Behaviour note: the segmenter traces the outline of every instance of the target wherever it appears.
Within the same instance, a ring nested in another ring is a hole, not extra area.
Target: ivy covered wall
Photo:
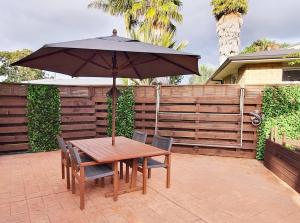
[[[258,130],[258,137],[257,154],[256,158],[260,160],[264,158],[265,139],[269,137],[271,132],[271,129],[276,126],[278,130],[278,133],[281,137],[283,132],[285,132],[287,139],[299,139],[300,135],[300,86],[283,86],[281,87],[272,87],[264,89],[263,100],[262,111],[264,115],[262,123]]]
[[[132,137],[134,130],[135,126],[134,123],[135,113],[134,109],[135,103],[134,96],[134,92],[132,87],[128,87],[120,90],[120,95],[117,100],[116,111],[116,135],[119,136],[124,136],[130,138]],[[111,97],[108,97],[108,124],[107,133],[110,137],[112,133],[112,101]]]
[[[47,151],[56,150],[58,147],[56,139],[56,135],[60,133],[60,99],[59,90],[56,86],[36,85],[29,85],[28,88],[27,101],[28,99],[27,106],[28,128],[29,143],[30,145],[30,151],[33,152]]]

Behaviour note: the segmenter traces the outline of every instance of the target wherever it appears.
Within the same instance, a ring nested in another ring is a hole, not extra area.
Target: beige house
[[[210,78],[207,82],[207,84],[238,84],[242,85],[255,84],[274,84],[300,82],[300,66],[294,66],[292,67],[288,65],[289,61],[297,59],[298,58],[287,58],[288,55],[300,52],[300,45],[296,45],[290,48],[258,52],[257,53],[245,54],[229,57],[217,70]]]

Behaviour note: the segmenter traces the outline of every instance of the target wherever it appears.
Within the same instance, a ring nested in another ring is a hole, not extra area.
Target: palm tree
[[[94,8],[101,9],[111,15],[116,16],[122,15],[124,18],[126,30],[129,35],[136,35],[144,32],[148,32],[149,29],[158,36],[166,32],[172,32],[176,30],[176,25],[175,27],[174,22],[181,23],[183,18],[182,14],[179,12],[181,8],[182,4],[181,0],[92,0],[88,6],[90,8]]]
[[[176,32],[176,27],[174,23],[182,23],[183,17],[180,12],[182,5],[181,0],[92,0],[88,7],[100,9],[114,16],[120,15],[124,17],[127,34],[131,36],[132,39],[136,39],[145,42],[157,45],[176,49],[177,50],[181,50],[187,46],[187,42],[183,41],[176,45],[176,41],[174,40]],[[176,76],[172,77],[164,78],[141,80],[143,81],[132,79],[135,84],[152,84],[157,81],[166,84],[177,84],[182,80],[182,76]]]
[[[217,32],[219,40],[219,47],[220,63],[222,63],[230,56],[236,55],[239,53],[240,43],[240,35],[241,27],[243,23],[243,15],[247,14],[248,8],[248,0],[211,0],[211,4],[213,7],[213,13],[217,21]]]
[[[137,22],[135,19],[136,16],[134,15],[132,10],[133,6],[136,2],[135,0],[93,0],[88,4],[88,8],[92,8],[101,9],[105,12],[106,12],[113,16],[123,16],[124,18],[126,30],[128,32],[130,32],[135,25],[136,27]]]
[[[204,65],[201,65],[199,69],[199,72],[201,75],[202,76],[194,75],[189,79],[189,83],[192,84],[205,84],[206,82],[215,71],[216,70],[212,67]]]
[[[252,53],[262,51],[276,50],[276,49],[288,47],[290,45],[286,43],[279,43],[275,41],[270,40],[265,38],[254,41],[251,45],[250,45],[245,48],[241,53],[243,54],[248,53]]]

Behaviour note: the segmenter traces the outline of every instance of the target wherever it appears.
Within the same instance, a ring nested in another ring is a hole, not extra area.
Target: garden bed
[[[276,175],[285,182],[298,192],[300,193],[300,153],[289,150],[281,145],[270,140],[266,140],[265,154],[264,165],[269,169]]]

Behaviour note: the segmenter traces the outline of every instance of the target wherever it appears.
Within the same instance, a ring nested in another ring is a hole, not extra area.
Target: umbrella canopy
[[[178,75],[191,74],[198,74],[198,60],[200,56],[150,44],[130,39],[117,36],[117,31],[113,29],[113,35],[111,36],[88,39],[71,41],[58,43],[48,44],[24,58],[12,64],[17,65],[66,74],[75,77],[113,77],[113,108],[112,115],[113,119],[112,126],[112,140],[114,145],[115,125],[115,111],[116,91],[115,80],[117,77],[128,78],[135,78],[139,79]]]

